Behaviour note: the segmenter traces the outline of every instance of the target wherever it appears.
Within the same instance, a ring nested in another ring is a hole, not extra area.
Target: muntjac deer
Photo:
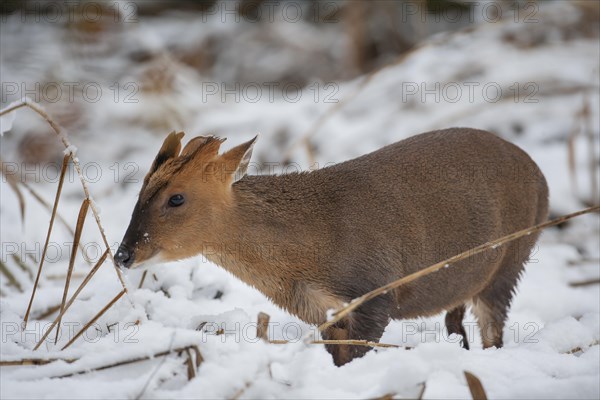
[[[490,133],[473,129],[457,128],[419,134],[369,154],[319,170],[281,175],[246,175],[256,138],[219,155],[222,138],[196,136],[181,150],[182,132],[168,135],[145,178],[129,226],[115,258],[121,266],[132,267],[149,260],[170,261],[201,254],[268,296],[273,302],[311,325],[325,323],[327,311],[385,284],[488,241],[541,222],[547,218],[548,190],[544,176],[526,153],[514,145]],[[515,288],[538,235],[534,234],[474,256],[366,302],[347,317],[323,332],[324,339],[355,339],[378,341],[390,320],[430,316],[446,310],[447,331],[463,335],[463,346],[469,348],[462,321],[466,305],[471,305],[481,330],[484,348],[502,345],[503,327]],[[326,345],[337,366],[365,354],[366,346]]]

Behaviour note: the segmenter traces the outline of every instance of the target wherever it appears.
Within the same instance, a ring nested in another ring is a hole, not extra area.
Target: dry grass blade
[[[393,400],[394,398],[397,394],[395,393],[388,393],[384,395],[376,398],[370,399],[373,400]]]
[[[37,200],[48,212],[52,214],[53,210],[53,206],[48,203],[35,189],[25,182],[20,182],[21,186],[25,187],[35,200]],[[74,232],[62,215],[57,211],[55,214],[56,220],[62,224],[71,236],[74,236]],[[91,262],[86,255],[83,245],[80,242],[79,248],[84,259],[89,265],[93,265]]]
[[[573,282],[572,281],[569,285],[572,287],[583,287],[598,284],[600,284],[600,278],[594,278],[596,279],[591,279],[583,281]]]
[[[109,309],[126,293],[126,290],[123,290],[116,296],[101,310],[77,333],[66,345],[61,348],[62,351],[67,348],[71,345],[94,323]]]
[[[67,311],[73,303],[77,297],[85,287],[94,275],[99,269],[107,258],[109,250],[107,249],[103,254],[96,264],[88,274],[64,307],[63,308],[61,303],[61,311],[52,324],[34,348],[34,350],[37,350],[52,331],[54,327],[58,324],[58,322]]]
[[[92,372],[105,370],[108,369],[145,361],[169,355],[170,354],[178,354],[183,352],[187,349],[192,349],[197,346],[191,346],[164,351],[159,352],[152,355],[139,357],[116,362],[108,365],[104,365],[96,367],[91,368],[87,368],[83,370],[58,376],[54,378],[64,378],[88,373]],[[74,360],[70,362],[77,361],[78,360]]]
[[[582,352],[584,348],[583,349],[581,346],[576,346],[578,347],[573,348],[563,354],[573,354],[578,352]],[[588,348],[599,345],[600,343],[600,341],[596,340],[589,345],[585,347],[586,348]]]
[[[79,245],[83,228],[87,214],[90,202],[87,198],[83,200],[79,213],[76,226],[75,233],[73,240],[72,250],[69,263],[67,275],[65,281],[65,285],[61,305],[61,311],[63,310],[66,302],[72,273],[74,266],[77,253],[77,249]],[[59,318],[56,331],[55,344],[57,343],[60,330],[61,319]]]
[[[194,352],[195,356],[195,365],[197,369],[204,361],[204,359],[198,347],[199,346],[194,345],[189,347],[192,348],[190,349]]]
[[[25,182],[20,182],[20,185],[24,187],[38,203],[40,203],[50,214],[54,213],[53,206],[46,201],[35,189]],[[74,232],[62,215],[57,211],[55,215],[56,220],[60,222],[72,237],[74,234]],[[70,156],[64,156],[68,159]],[[61,174],[63,174],[62,171],[61,169]]]
[[[473,400],[487,400],[487,396],[482,384],[480,380],[474,375],[468,371],[464,371],[464,375],[465,375],[470,392]]]
[[[471,257],[489,249],[494,248],[530,234],[552,226],[558,225],[568,220],[582,215],[600,210],[600,206],[595,206],[554,219],[510,234],[468,250],[442,261],[373,290],[353,300],[349,304],[335,312],[332,319],[319,326],[319,330],[321,331],[331,326],[346,316],[355,309],[364,303],[378,296],[386,293],[403,285],[444,268],[464,259]]]
[[[18,290],[23,293],[23,289],[20,284],[18,280],[17,280],[9,269],[7,265],[0,261],[0,273],[1,271],[3,275],[5,275],[8,280],[9,284],[13,286]]]
[[[31,270],[27,264],[23,261],[21,259],[17,254],[12,254],[12,257],[15,262],[20,269],[27,274],[30,280],[33,280],[33,274]]]
[[[592,122],[592,114],[590,108],[589,98],[586,96],[584,99],[584,105],[582,111],[582,118],[584,127],[584,131],[588,140],[588,144],[589,158],[588,163],[590,170],[590,178],[591,182],[590,189],[592,193],[590,199],[591,205],[600,205],[600,191],[598,187],[598,156],[596,152],[597,148],[595,144]]]
[[[424,382],[422,383],[421,384],[421,388],[419,394],[417,398],[417,400],[422,400],[426,389],[426,383]]]
[[[53,226],[62,189],[67,166],[69,161],[70,156],[65,156],[62,163],[61,172],[52,212],[44,246],[41,257],[39,266],[26,312],[24,317],[23,326],[26,328],[32,306],[37,289],[48,247]]]
[[[71,144],[59,125],[55,123],[44,109],[35,103],[28,99],[24,99],[18,103],[0,111],[0,116],[7,114],[21,108],[26,107],[31,109],[44,119],[51,127],[64,145],[67,150],[72,149]],[[78,160],[76,157],[72,157],[73,164],[80,180],[86,198],[91,200],[91,197],[87,183]],[[110,249],[110,245],[107,238],[102,224],[100,219],[98,210],[93,202],[91,202],[90,206],[102,238],[106,248]],[[127,292],[127,288],[121,271],[115,261],[112,252],[109,251],[109,255],[118,278],[125,292]]]
[[[138,289],[141,289],[145,281],[147,274],[148,270],[144,270],[144,271],[140,280],[138,287]]]
[[[24,224],[25,218],[25,200],[23,195],[18,186],[19,182],[17,178],[12,174],[6,173],[6,163],[0,161],[1,168],[0,170],[3,176],[5,176],[6,180],[11,188],[15,193],[18,199],[22,224]]]
[[[169,346],[169,350],[164,356],[161,361],[153,371],[150,375],[148,379],[142,388],[142,389],[135,399],[137,400],[143,398],[144,393],[147,389],[158,371],[166,361],[166,356],[171,353],[175,336],[174,332],[171,337],[170,343]]]
[[[579,121],[575,121],[568,135],[567,140],[567,147],[568,165],[570,176],[571,185],[572,191],[575,197],[579,199],[579,192],[577,182],[577,176],[575,144],[577,137],[580,132],[580,126],[578,122]],[[580,118],[582,113],[578,112],[575,118]]]
[[[404,347],[392,344],[381,343],[375,342],[371,342],[364,340],[313,340],[306,343],[311,344],[336,345],[342,345],[363,346],[367,347],[390,348],[403,348],[409,350],[413,348],[409,347]],[[274,344],[288,344],[292,342],[286,340],[270,340],[269,343]]]
[[[267,342],[269,341],[268,330],[268,325],[270,320],[270,316],[268,314],[261,312],[259,312],[257,319],[257,338],[259,338]]]
[[[60,304],[50,307],[45,311],[38,316],[34,317],[36,318],[34,319],[41,320],[48,318],[48,317],[56,312],[60,312],[61,306],[61,304]]]
[[[68,363],[73,363],[79,359],[60,359],[54,358],[50,359],[30,358],[25,358],[27,359],[3,361],[0,361],[0,367],[7,366],[33,366],[46,365],[52,363],[56,361],[62,361]]]
[[[189,348],[186,348],[185,351],[187,355],[186,363],[187,367],[188,380],[191,380],[196,377],[196,369],[194,364],[192,360],[192,355]]]

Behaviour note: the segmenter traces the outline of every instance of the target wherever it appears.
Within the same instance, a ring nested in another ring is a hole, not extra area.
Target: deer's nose
[[[129,268],[133,263],[135,259],[135,255],[133,251],[128,249],[124,244],[121,244],[116,253],[114,257],[117,264],[121,267]]]

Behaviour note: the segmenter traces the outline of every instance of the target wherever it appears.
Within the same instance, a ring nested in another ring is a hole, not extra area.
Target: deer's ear
[[[221,145],[226,139],[222,139],[214,136],[198,136],[191,140],[187,144],[182,151],[181,154],[182,157],[188,156],[191,158],[197,158],[202,157],[205,161],[217,155]]]
[[[181,139],[184,135],[184,132],[178,132],[172,131],[167,137],[164,141],[146,177],[147,180],[153,173],[157,171],[160,166],[170,159],[178,156],[181,149]]]
[[[225,153],[221,157],[222,163],[223,161],[225,173],[231,183],[234,183],[243,178],[246,174],[250,160],[252,155],[253,147],[258,137],[258,135],[251,140],[235,147]]]

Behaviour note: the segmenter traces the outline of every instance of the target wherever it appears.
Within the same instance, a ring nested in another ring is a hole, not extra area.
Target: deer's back
[[[257,221],[271,221],[275,233],[294,232],[293,240],[318,250],[318,256],[298,267],[307,270],[308,276],[318,282],[329,282],[333,291],[351,298],[436,262],[488,241],[539,222],[547,215],[547,188],[545,180],[535,163],[518,147],[485,131],[455,128],[421,134],[393,144],[361,157],[310,173],[273,176],[248,177],[237,183],[238,189],[256,200]],[[496,265],[479,265],[482,276],[491,275]],[[445,282],[446,290],[460,291],[461,283]],[[441,272],[436,279],[449,278]],[[411,290],[427,290],[416,285]],[[467,275],[476,270],[465,268]],[[483,278],[476,281],[485,283]]]

